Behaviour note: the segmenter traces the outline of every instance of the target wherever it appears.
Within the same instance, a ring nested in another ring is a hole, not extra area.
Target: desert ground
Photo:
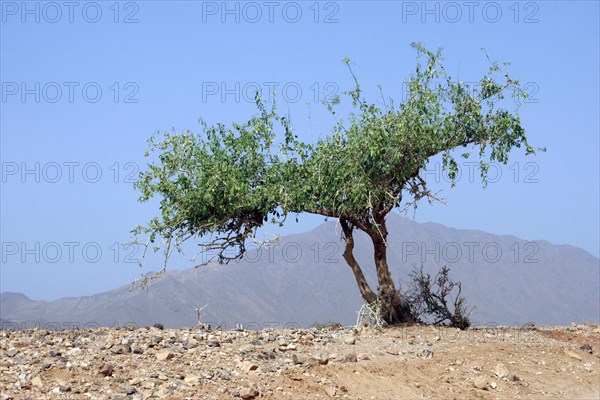
[[[133,327],[51,331],[42,329],[0,332],[0,399],[334,399],[600,399],[600,327],[595,324],[574,324],[564,327],[545,327],[532,324],[510,327],[479,327],[463,331],[446,327],[416,325],[381,329],[331,326],[307,329],[229,330],[137,328]]]

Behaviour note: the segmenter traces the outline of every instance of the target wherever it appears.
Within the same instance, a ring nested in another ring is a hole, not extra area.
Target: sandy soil
[[[162,330],[155,328],[132,328],[60,331],[4,331],[0,333],[0,399],[302,399],[346,398],[355,399],[600,399],[600,326],[591,324],[572,324],[567,327],[545,327],[537,326],[478,328],[461,331],[452,328],[425,326],[394,327],[381,330],[332,327],[306,330],[222,331],[208,332],[196,329]]]

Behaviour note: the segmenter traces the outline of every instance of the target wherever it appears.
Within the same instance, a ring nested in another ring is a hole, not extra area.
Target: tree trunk
[[[414,322],[414,318],[406,304],[402,301],[400,293],[395,287],[389,268],[387,260],[387,236],[388,234],[384,215],[374,213],[373,221],[376,225],[367,232],[371,238],[374,249],[374,258],[378,280],[378,300],[380,301],[382,318],[389,324],[396,324],[406,322]]]
[[[367,304],[371,304],[377,300],[377,297],[370,287],[360,267],[353,254],[354,245],[353,232],[352,233],[353,228],[347,220],[343,218],[339,218],[344,235],[346,245],[343,257],[351,268],[353,272],[362,297]]]

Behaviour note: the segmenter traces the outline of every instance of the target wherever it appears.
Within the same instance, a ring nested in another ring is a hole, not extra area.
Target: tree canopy
[[[166,133],[150,138],[148,154],[154,152],[159,156],[141,175],[136,186],[141,192],[140,202],[159,195],[161,215],[133,232],[138,236],[148,235],[150,244],[164,239],[166,257],[189,238],[212,235],[204,250],[214,250],[220,263],[243,257],[248,242],[265,223],[283,224],[288,214],[311,213],[339,219],[346,241],[345,258],[353,270],[365,301],[370,302],[391,295],[395,290],[386,261],[387,233],[384,217],[392,210],[417,205],[420,200],[438,200],[420,173],[432,156],[442,155],[442,167],[455,185],[458,166],[456,157],[478,156],[482,181],[485,186],[489,163],[495,161],[506,164],[512,148],[523,148],[528,155],[537,150],[529,144],[517,110],[513,112],[503,108],[505,97],[526,98],[525,93],[507,71],[508,65],[490,61],[490,68],[479,81],[479,89],[475,94],[465,83],[450,78],[441,63],[441,51],[431,52],[419,44],[412,44],[417,54],[417,67],[407,81],[408,95],[397,107],[391,99],[382,106],[367,101],[348,59],[344,60],[355,82],[355,88],[345,93],[353,108],[346,119],[338,118],[338,106],[342,99],[336,98],[326,105],[336,121],[331,134],[315,143],[302,142],[294,131],[289,117],[278,113],[275,101],[269,105],[256,95],[257,113],[245,123],[209,126],[203,122],[203,133]],[[376,295],[369,287],[352,255],[353,242],[352,233],[356,228],[366,232],[373,241],[379,285]],[[396,320],[404,318],[397,315],[387,319]]]

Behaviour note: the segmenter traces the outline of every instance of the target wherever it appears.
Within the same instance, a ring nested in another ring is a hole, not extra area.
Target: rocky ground
[[[133,328],[55,331],[37,330],[0,332],[0,399],[303,399],[416,399],[420,398],[459,399],[600,399],[600,326],[591,324],[573,325],[566,327],[544,327],[532,325],[517,327],[475,328],[466,331],[430,326],[408,326],[381,330],[368,328],[359,329],[331,326],[320,329],[276,329],[257,331],[207,331],[195,329],[164,330],[157,328]]]

